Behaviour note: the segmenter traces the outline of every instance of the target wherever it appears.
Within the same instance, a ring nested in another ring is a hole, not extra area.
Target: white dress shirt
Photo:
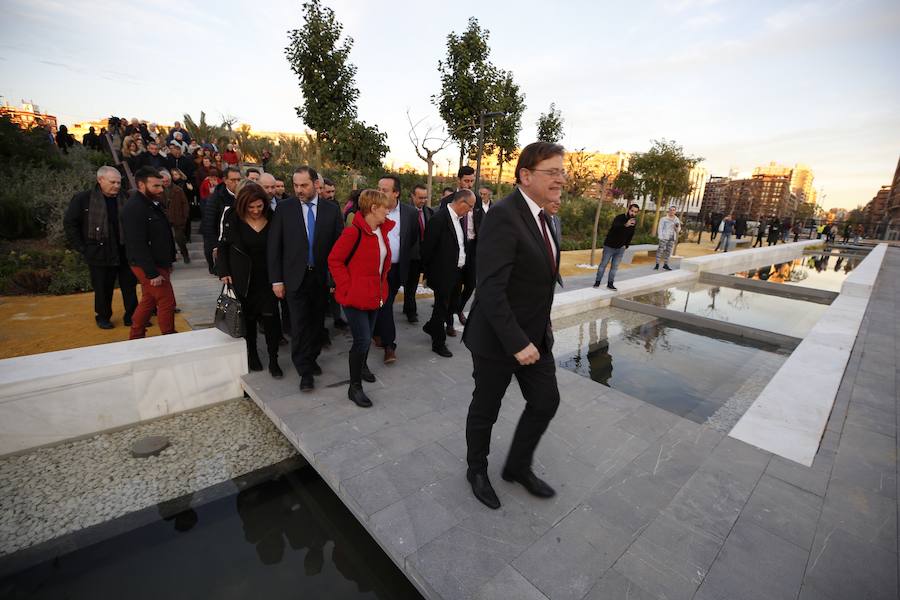
[[[446,209],[449,213],[451,221],[453,225],[457,240],[459,250],[457,264],[457,268],[464,268],[466,257],[465,252],[462,228],[460,221],[460,218],[452,208],[448,202]]]
[[[391,264],[398,264],[400,256],[400,204],[399,203],[387,214],[387,218],[391,219],[396,224],[388,233],[388,239],[391,251]]]
[[[540,215],[542,209],[519,188],[519,190],[525,200],[527,205],[533,216],[539,232],[543,236],[543,230]],[[550,245],[553,252],[552,258],[555,263],[556,260],[556,254],[557,250],[553,232],[553,226],[550,222],[551,215],[545,212],[546,226]]]

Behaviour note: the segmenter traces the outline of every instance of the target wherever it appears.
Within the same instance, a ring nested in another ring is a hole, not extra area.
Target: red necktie
[[[539,215],[539,219],[541,223],[541,227],[549,261],[550,261],[551,269],[554,275],[556,274],[556,258],[550,240],[546,224],[546,220],[544,212],[540,210]]]
[[[419,208],[418,213],[420,229],[420,240],[424,239],[425,226],[423,214],[423,210]]]

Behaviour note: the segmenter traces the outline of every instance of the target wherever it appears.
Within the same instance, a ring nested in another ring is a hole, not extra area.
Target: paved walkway
[[[398,316],[398,363],[384,367],[375,348],[369,361],[379,381],[366,387],[376,406],[363,411],[346,399],[347,340],[340,337],[320,361],[325,372],[314,394],[300,394],[293,371],[278,382],[259,372],[244,377],[247,391],[342,499],[383,548],[427,598],[581,598],[792,599],[896,598],[898,570],[897,523],[897,373],[900,362],[896,349],[900,250],[889,251],[819,452],[811,469],[795,464],[567,371],[558,370],[562,405],[537,451],[535,470],[555,486],[559,495],[550,501],[531,497],[519,486],[503,482],[498,474],[523,403],[517,386],[511,385],[496,427],[489,472],[504,507],[493,512],[474,500],[464,476],[464,420],[472,390],[471,359],[465,348],[451,339],[452,360],[431,354],[427,336]]]

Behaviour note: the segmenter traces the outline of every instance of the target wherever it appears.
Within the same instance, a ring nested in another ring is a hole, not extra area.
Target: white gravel
[[[250,400],[240,399],[111,433],[40,449],[21,455],[0,458],[0,556],[223,482],[294,456],[297,452]],[[166,435],[172,444],[158,456],[142,459],[132,458],[130,448],[135,439],[149,435]]]

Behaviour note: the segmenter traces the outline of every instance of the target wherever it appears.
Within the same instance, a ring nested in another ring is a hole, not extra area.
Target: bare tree
[[[415,149],[417,156],[427,164],[427,190],[429,199],[429,203],[432,196],[433,173],[435,160],[434,159],[435,155],[447,147],[452,143],[452,138],[448,135],[444,137],[440,137],[432,134],[434,127],[430,126],[425,130],[424,135],[420,138],[417,130],[426,118],[421,119],[414,124],[413,123],[408,110],[407,111],[407,118],[410,125],[409,136],[410,141]],[[429,141],[434,142],[429,145]]]

